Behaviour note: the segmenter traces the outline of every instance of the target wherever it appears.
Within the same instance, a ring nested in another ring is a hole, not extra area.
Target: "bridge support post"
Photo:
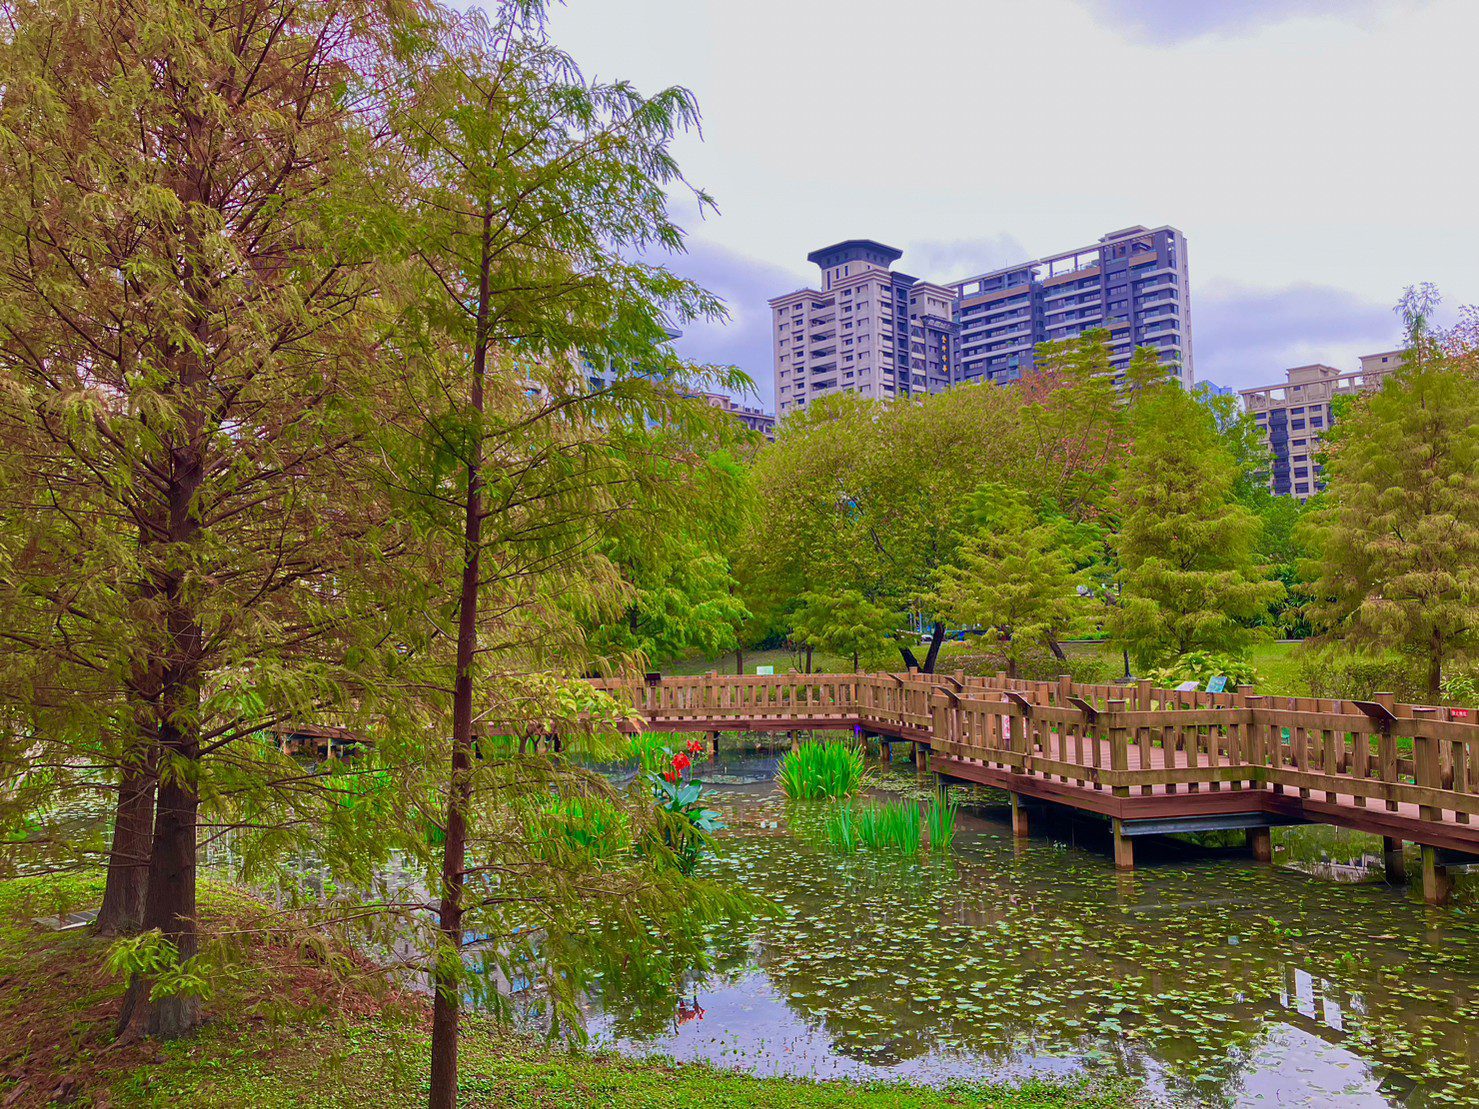
[[[1113,817],[1112,822],[1115,866],[1121,870],[1132,870],[1134,866],[1133,840],[1125,834],[1123,821]]]
[[[788,733],[790,741],[790,748],[792,752],[799,752],[801,744],[800,741],[800,733],[795,731]]]
[[[1272,859],[1271,831],[1268,827],[1248,829],[1246,835],[1248,845],[1255,861],[1262,863],[1270,863]]]
[[[1028,813],[1020,795],[1015,793],[1010,794],[1012,828],[1014,837],[1021,839],[1028,838],[1030,834]]]
[[[712,756],[716,760],[719,754],[720,738],[720,732],[715,731],[710,733],[711,748]]]
[[[1424,845],[1421,849],[1424,900],[1431,905],[1442,905],[1448,902],[1452,887],[1452,880],[1446,867],[1439,862],[1437,849]]]
[[[892,761],[892,743],[886,738],[880,737],[880,763],[884,765],[890,765]]]
[[[1387,883],[1394,885],[1406,885],[1407,875],[1403,840],[1384,836],[1382,841],[1385,876]]]

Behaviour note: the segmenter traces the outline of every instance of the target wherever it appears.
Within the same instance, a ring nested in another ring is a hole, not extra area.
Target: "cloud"
[[[989,237],[955,240],[929,240],[911,243],[904,250],[904,256],[896,265],[901,271],[938,283],[952,282],[1029,259],[1033,257],[1015,236],[1004,233]]]
[[[687,252],[664,260],[675,273],[694,280],[722,299],[729,312],[728,321],[692,321],[682,327],[683,334],[675,345],[680,354],[697,362],[737,366],[755,381],[755,396],[739,398],[751,404],[757,403],[768,411],[774,411],[773,338],[768,299],[804,286],[808,281],[798,273],[751,258],[710,241],[690,237]]]
[[[1239,389],[1281,382],[1284,369],[1319,362],[1354,372],[1359,355],[1397,348],[1400,344],[1400,325],[1391,308],[1334,286],[1298,284],[1281,289],[1265,289],[1225,282],[1215,282],[1193,292],[1191,315],[1196,378]]]
[[[1081,0],[1096,18],[1129,37],[1159,43],[1179,43],[1214,35],[1235,35],[1299,17],[1331,18],[1360,23],[1397,8],[1421,6],[1430,0]]]

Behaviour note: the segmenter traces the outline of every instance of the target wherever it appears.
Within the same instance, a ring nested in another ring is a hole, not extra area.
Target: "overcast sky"
[[[673,265],[725,297],[733,317],[727,325],[691,327],[681,346],[690,357],[738,365],[755,377],[765,407],[774,405],[767,298],[816,281],[806,252],[845,237],[872,237],[904,250],[898,269],[944,281],[1089,242],[1132,223],[1177,225],[1188,237],[1197,377],[1239,387],[1268,383],[1289,366],[1317,360],[1354,370],[1357,355],[1398,344],[1392,305],[1406,285],[1427,280],[1441,286],[1447,311],[1479,300],[1479,190],[1473,107],[1479,100],[1479,0],[621,0],[568,0],[553,15],[554,38],[595,78],[628,78],[645,90],[681,83],[696,92],[704,115],[703,133],[680,141],[676,154],[688,175],[718,200],[719,216],[684,214],[691,250]]]

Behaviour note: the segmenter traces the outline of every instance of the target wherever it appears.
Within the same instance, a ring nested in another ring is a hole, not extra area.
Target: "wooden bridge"
[[[1261,696],[1246,688],[1223,694],[1156,689],[1148,681],[1130,685],[1077,685],[1065,677],[1054,682],[909,672],[901,674],[660,677],[593,683],[629,701],[649,731],[709,732],[843,730],[914,744],[918,761],[941,775],[1000,788],[1010,794],[1015,834],[1027,835],[1026,800],[1055,803],[1110,820],[1117,866],[1133,868],[1133,839],[1139,835],[1245,828],[1256,858],[1270,860],[1270,826],[1305,822],[1338,825],[1383,836],[1389,879],[1404,880],[1402,842],[1421,845],[1424,897],[1433,904],[1448,900],[1450,867],[1479,861],[1479,712],[1399,704],[1389,694],[1362,701]]]

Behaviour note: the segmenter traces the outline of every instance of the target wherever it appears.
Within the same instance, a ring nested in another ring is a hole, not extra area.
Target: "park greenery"
[[[1479,633],[1479,348],[1473,328],[1434,332],[1429,297],[1404,300],[1409,360],[1378,393],[1350,400],[1327,444],[1326,492],[1305,506],[1267,493],[1260,435],[1225,399],[1184,392],[1146,350],[1116,370],[1106,332],[1044,346],[1028,379],[887,404],[839,394],[788,418],[767,445],[696,394],[751,385],[737,369],[686,364],[672,352],[669,328],[725,313],[712,294],[649,257],[683,248],[673,198],[711,207],[671,154],[699,117],[689,92],[589,79],[548,40],[541,0],[503,0],[482,13],[390,0],[339,3],[42,2],[7,6],[0,66],[0,814],[5,874],[101,875],[95,949],[119,1049],[192,1036],[240,990],[252,935],[306,953],[331,973],[366,975],[354,951],[389,953],[375,973],[429,985],[430,1023],[397,1043],[426,1055],[430,1105],[456,1104],[465,1009],[508,1017],[510,982],[535,972],[550,1002],[550,1032],[580,1036],[585,990],[626,973],[644,943],[689,936],[762,907],[697,866],[722,824],[692,766],[703,751],[629,739],[625,709],[584,679],[784,644],[860,668],[939,667],[948,634],[963,633],[1009,674],[1069,663],[1068,639],[1103,638],[1141,675],[1254,678],[1251,653],[1276,634],[1319,637],[1319,681],[1355,693],[1354,652],[1398,652],[1430,700],[1470,694]],[[851,744],[805,744],[781,763],[788,796],[849,798],[865,786],[862,752]],[[839,841],[919,850],[919,809],[838,808]],[[222,914],[202,897],[202,854],[219,848],[275,909]],[[86,798],[104,838],[56,831],[75,799]],[[305,760],[294,748],[304,735],[359,751],[354,759]],[[954,808],[935,804],[924,821],[932,848],[953,837]],[[622,787],[589,766],[630,755],[646,772]]]

